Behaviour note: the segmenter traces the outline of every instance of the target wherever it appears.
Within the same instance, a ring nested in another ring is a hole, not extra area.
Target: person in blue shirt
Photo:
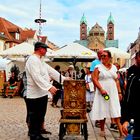
[[[94,70],[96,65],[100,64],[101,62],[100,63],[101,57],[101,53],[102,55],[103,50],[99,50],[97,53],[98,58],[92,61],[90,68],[90,70],[91,74]]]

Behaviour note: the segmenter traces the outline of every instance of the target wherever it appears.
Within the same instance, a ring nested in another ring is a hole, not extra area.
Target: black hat
[[[40,48],[38,47],[47,48],[49,47],[45,44],[41,42],[36,42],[34,45],[35,48]]]

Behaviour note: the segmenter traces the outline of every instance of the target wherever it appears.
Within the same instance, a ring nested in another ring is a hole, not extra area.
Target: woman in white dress
[[[117,71],[116,67],[112,64],[111,63],[111,53],[108,51],[103,51],[102,55],[101,56],[101,61],[102,63],[98,65],[97,66],[92,74],[92,79],[94,84],[97,88],[96,89],[94,100],[94,106],[92,107],[91,118],[93,120],[100,120],[100,125],[101,131],[100,135],[103,136],[105,136],[105,129],[104,127],[106,118],[114,118],[115,121],[118,126],[119,131],[120,133],[120,137],[124,136],[123,135],[122,129],[120,121],[121,113],[120,103],[119,99],[121,95],[120,92],[121,91],[118,82],[117,75]],[[103,95],[105,95],[108,94],[110,98],[107,100],[104,99]]]

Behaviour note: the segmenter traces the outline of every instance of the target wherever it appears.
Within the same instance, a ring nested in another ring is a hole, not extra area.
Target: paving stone
[[[29,140],[29,137],[27,136],[28,130],[26,123],[26,108],[25,104],[24,99],[19,97],[15,97],[11,99],[7,98],[2,98],[0,95],[0,140]],[[50,105],[51,103],[52,102],[48,102],[47,115],[46,113],[45,122],[45,127],[47,130],[52,132],[52,135],[42,135],[45,137],[49,137],[50,139],[51,140],[58,140],[59,138],[58,133],[59,135],[59,124],[60,126],[59,120],[61,116],[60,117],[60,112],[61,108],[54,108]],[[88,126],[88,131],[89,137],[88,135],[88,140],[100,140],[98,136],[98,134],[92,124],[88,115],[87,114],[88,119],[87,128]],[[67,134],[64,138],[66,139],[64,140],[84,140],[82,136],[69,136]],[[109,139],[110,140],[112,137]],[[112,140],[114,140],[113,138]],[[109,136],[110,138],[110,135]]]

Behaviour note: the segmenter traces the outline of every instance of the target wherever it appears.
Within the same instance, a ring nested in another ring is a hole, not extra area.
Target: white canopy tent
[[[53,54],[46,55],[54,62],[72,62],[75,68],[76,63],[79,62],[87,62],[82,64],[88,65],[87,64],[87,63],[93,61],[96,57],[97,59],[97,53],[77,43],[73,43],[66,45],[62,47],[58,50],[52,53]]]
[[[11,48],[5,50],[1,52],[0,53],[1,56],[23,56],[31,54],[33,51],[33,45],[32,45],[28,43],[24,42],[22,43],[17,45]]]
[[[16,64],[19,68],[21,73],[22,72],[24,71],[24,70],[26,58],[27,56],[32,54],[34,51],[34,45],[30,44],[26,42],[24,42],[22,43],[17,45],[13,47],[0,52],[0,56],[3,56],[1,57],[6,58],[12,61],[12,64]],[[54,51],[48,48],[47,50],[47,54],[50,54]],[[6,71],[10,71],[10,67],[11,67],[9,64],[8,68],[5,69],[9,69]],[[49,60],[46,56],[45,61],[50,61],[50,58]],[[3,67],[6,66],[2,64],[4,63],[1,63]]]
[[[114,57],[115,59],[120,58],[125,59],[129,59],[130,58],[130,54],[118,48],[112,47],[108,47],[110,48],[106,48],[103,50],[107,50],[111,52],[113,58]]]
[[[66,45],[58,50],[49,55],[47,56],[49,57],[53,57],[55,60],[58,59],[64,60],[62,59],[69,61],[67,60],[72,59],[74,58],[78,60],[80,60],[84,62],[84,61],[88,61],[89,59],[89,62],[91,58],[92,60],[96,58],[97,56],[97,54],[93,51],[77,43],[72,43],[67,45]]]
[[[12,62],[10,61],[12,60],[8,60],[6,59],[0,58],[0,70],[6,70],[8,63]]]
[[[34,46],[33,45],[26,42],[24,42],[22,43],[17,45],[13,47],[6,50],[0,52],[0,56],[7,56],[12,59],[12,58],[15,59],[21,59],[22,61],[21,56],[22,58],[29,55],[31,55],[34,51]],[[52,50],[48,48],[47,50],[47,54],[49,54],[53,53],[53,50]]]

